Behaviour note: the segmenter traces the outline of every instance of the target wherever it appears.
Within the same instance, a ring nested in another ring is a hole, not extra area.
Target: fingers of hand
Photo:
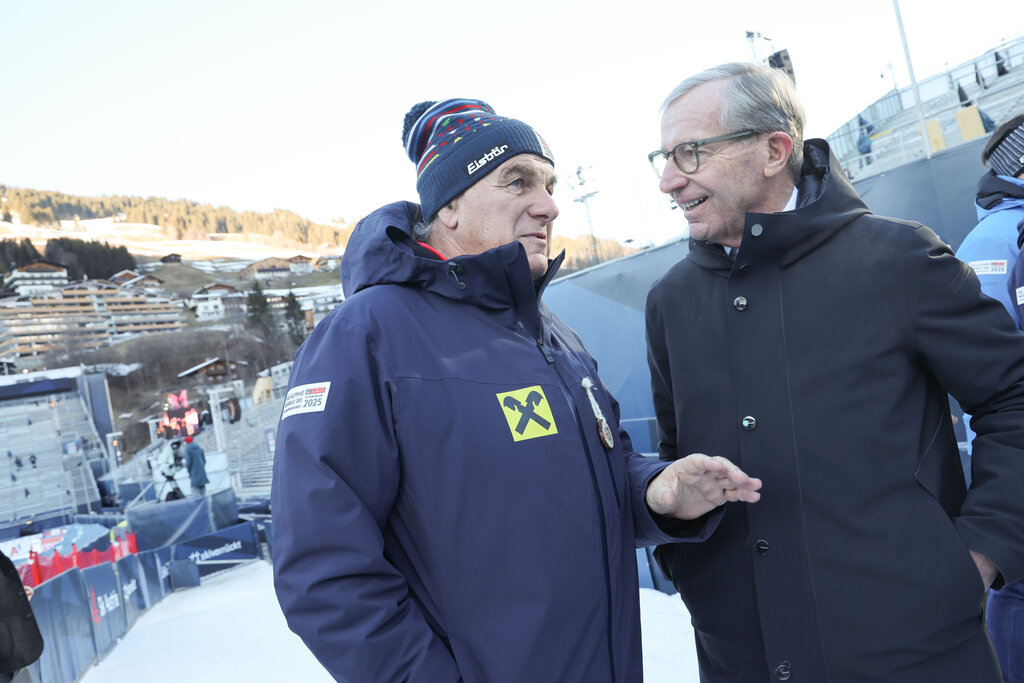
[[[709,477],[697,484],[697,488],[708,502],[717,505],[732,501],[755,502],[760,499],[760,495],[757,491],[761,488],[761,481],[744,475],[738,479],[727,476],[717,476]]]

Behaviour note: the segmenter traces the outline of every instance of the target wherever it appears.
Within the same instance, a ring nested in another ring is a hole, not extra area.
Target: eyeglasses
[[[699,148],[709,144],[744,138],[758,134],[758,132],[748,130],[700,140],[683,142],[675,146],[670,152],[656,151],[649,154],[648,158],[657,176],[661,178],[666,167],[668,158],[671,157],[679,170],[686,174],[693,174],[699,169],[700,163]]]

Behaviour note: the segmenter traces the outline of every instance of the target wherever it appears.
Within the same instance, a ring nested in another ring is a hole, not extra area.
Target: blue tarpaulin
[[[139,550],[151,549],[178,542],[186,538],[194,538],[238,523],[238,511],[234,491],[230,488],[205,496],[192,497],[168,502],[137,504],[127,509],[128,526],[135,532]]]
[[[260,518],[255,520],[257,531],[262,542],[266,543],[268,552],[270,556],[269,560],[273,561],[273,541],[272,520],[269,518]]]
[[[170,579],[172,590],[178,590],[184,588],[196,587],[200,585],[200,575],[198,567],[193,561],[186,559],[172,560],[169,565],[170,575]]]
[[[169,564],[171,560],[172,547],[166,546],[157,549],[153,552],[157,560],[157,566],[163,596],[171,593],[171,586],[169,570]]]
[[[214,530],[213,524],[209,510],[209,499],[205,497],[194,497],[169,502],[149,503],[130,507],[127,512],[129,527],[137,534],[136,538],[139,550],[154,549],[180,540],[205,534]]]
[[[119,588],[113,565],[108,563],[80,570],[85,581],[97,654],[105,654],[124,633],[127,627]]]
[[[221,529],[229,527],[238,523],[239,519],[238,507],[235,493],[233,489],[228,488],[213,493],[209,495],[210,511],[212,517],[214,529]]]
[[[129,555],[115,562],[120,585],[123,609],[126,623],[126,629],[131,627],[141,613],[145,610],[147,606],[143,590],[145,579],[141,565],[136,555]]]
[[[151,607],[164,597],[165,592],[159,566],[159,558],[156,551],[142,551],[136,555],[140,566],[142,590],[147,609]]]
[[[95,642],[90,619],[88,592],[81,571],[70,570],[36,587],[31,605],[45,643],[44,650],[39,660],[29,667],[36,681],[43,683],[71,683],[79,678],[96,656]]]

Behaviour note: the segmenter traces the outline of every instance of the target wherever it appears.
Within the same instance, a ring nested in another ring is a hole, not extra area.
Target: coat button
[[[746,297],[740,296],[735,298],[733,304],[735,309],[739,311],[744,311],[747,307],[747,302]]]
[[[745,416],[742,420],[741,424],[745,430],[749,431],[753,431],[756,427],[757,423],[755,418],[752,416]]]
[[[751,228],[751,235],[754,237],[759,237],[763,232],[763,226],[760,224],[754,224]]]
[[[755,542],[754,547],[760,556],[764,556],[768,554],[770,550],[770,546],[768,542],[764,539],[760,539]]]
[[[775,675],[778,679],[783,681],[788,680],[791,676],[791,665],[789,661],[784,661],[775,668]]]

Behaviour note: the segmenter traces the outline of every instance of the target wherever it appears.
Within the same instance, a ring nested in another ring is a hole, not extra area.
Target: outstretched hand
[[[691,454],[672,463],[650,482],[646,494],[646,502],[652,513],[673,516],[683,520],[695,519],[718,506],[730,501],[757,502],[760,498],[761,479],[750,477],[725,457]]]

